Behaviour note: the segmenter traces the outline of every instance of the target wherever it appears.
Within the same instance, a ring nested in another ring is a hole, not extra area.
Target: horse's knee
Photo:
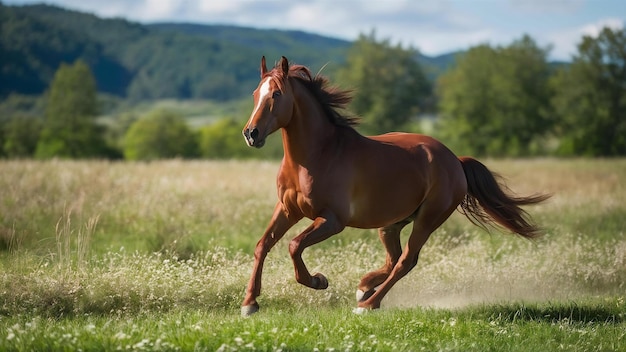
[[[300,247],[300,241],[296,240],[298,239],[293,239],[289,244],[289,252],[291,256],[292,257],[293,257],[301,252]]]
[[[257,244],[254,251],[254,256],[255,260],[260,260],[260,259],[265,257],[269,251],[268,247],[267,247],[263,241],[264,240],[260,240]]]

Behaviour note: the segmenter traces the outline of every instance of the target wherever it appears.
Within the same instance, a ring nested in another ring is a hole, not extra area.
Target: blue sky
[[[121,17],[145,23],[166,21],[211,24],[227,24],[251,27],[300,30],[350,40],[356,39],[360,33],[369,33],[375,28],[378,38],[387,38],[393,42],[416,48],[428,55],[438,55],[484,43],[495,45],[506,45],[525,34],[530,34],[542,47],[552,45],[551,59],[568,60],[576,50],[576,45],[583,35],[595,35],[601,27],[623,28],[626,21],[626,0],[386,0],[196,0],[45,0],[50,4],[88,12],[104,17]],[[29,0],[3,0],[5,4],[27,4],[41,2]]]

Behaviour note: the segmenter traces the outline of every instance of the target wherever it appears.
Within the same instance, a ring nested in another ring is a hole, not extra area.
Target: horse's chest
[[[308,174],[301,174],[296,176],[298,178],[284,179],[279,178],[278,193],[279,199],[283,205],[283,209],[290,215],[303,216],[311,218],[315,218],[320,210],[321,204],[324,204],[323,197],[324,194],[313,180]]]
[[[287,214],[288,216],[301,217],[305,216],[308,217],[312,217],[314,213],[314,208],[312,200],[301,193],[292,188],[284,190],[284,192],[279,192],[279,198],[281,202],[283,209]]]

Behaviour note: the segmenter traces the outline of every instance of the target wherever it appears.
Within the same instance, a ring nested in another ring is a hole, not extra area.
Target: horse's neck
[[[337,127],[328,120],[319,104],[312,99],[299,99],[295,105],[293,115],[288,126],[285,127],[282,132],[283,145],[285,154],[285,161],[307,167],[318,160],[324,151],[328,151],[329,147],[329,143],[332,143],[336,137]]]

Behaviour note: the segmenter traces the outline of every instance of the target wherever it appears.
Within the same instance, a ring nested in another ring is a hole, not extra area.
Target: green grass
[[[260,313],[245,320],[238,312],[251,268],[253,247],[264,229],[274,203],[276,162],[200,161],[170,161],[147,163],[121,163],[101,161],[0,161],[0,350],[351,350],[418,350],[533,351],[542,350],[593,351],[626,350],[625,296],[626,268],[626,160],[541,159],[537,160],[487,160],[488,166],[508,177],[510,187],[522,194],[546,191],[554,195],[547,203],[528,210],[546,230],[545,236],[533,242],[494,231],[489,235],[456,213],[425,245],[417,267],[394,287],[383,301],[382,309],[363,316],[353,315],[354,292],[361,275],[384,264],[384,252],[373,230],[349,230],[305,251],[304,258],[311,270],[325,273],[331,284],[325,291],[313,291],[296,283],[288,253],[288,239],[279,242],[266,261]],[[305,220],[285,237],[290,238],[309,224]]]
[[[7,327],[7,335],[0,340],[0,350],[165,350],[186,350],[229,351],[233,350],[296,351],[304,350],[409,351],[457,350],[462,351],[514,351],[518,350],[539,351],[617,351],[626,348],[625,304],[623,299],[608,298],[560,304],[517,304],[477,306],[460,310],[447,310],[416,308],[383,310],[364,315],[354,315],[348,309],[284,308],[273,308],[247,319],[223,312],[176,310],[163,313],[143,313],[125,316],[103,315],[56,319],[36,317],[3,318],[0,322]]]

